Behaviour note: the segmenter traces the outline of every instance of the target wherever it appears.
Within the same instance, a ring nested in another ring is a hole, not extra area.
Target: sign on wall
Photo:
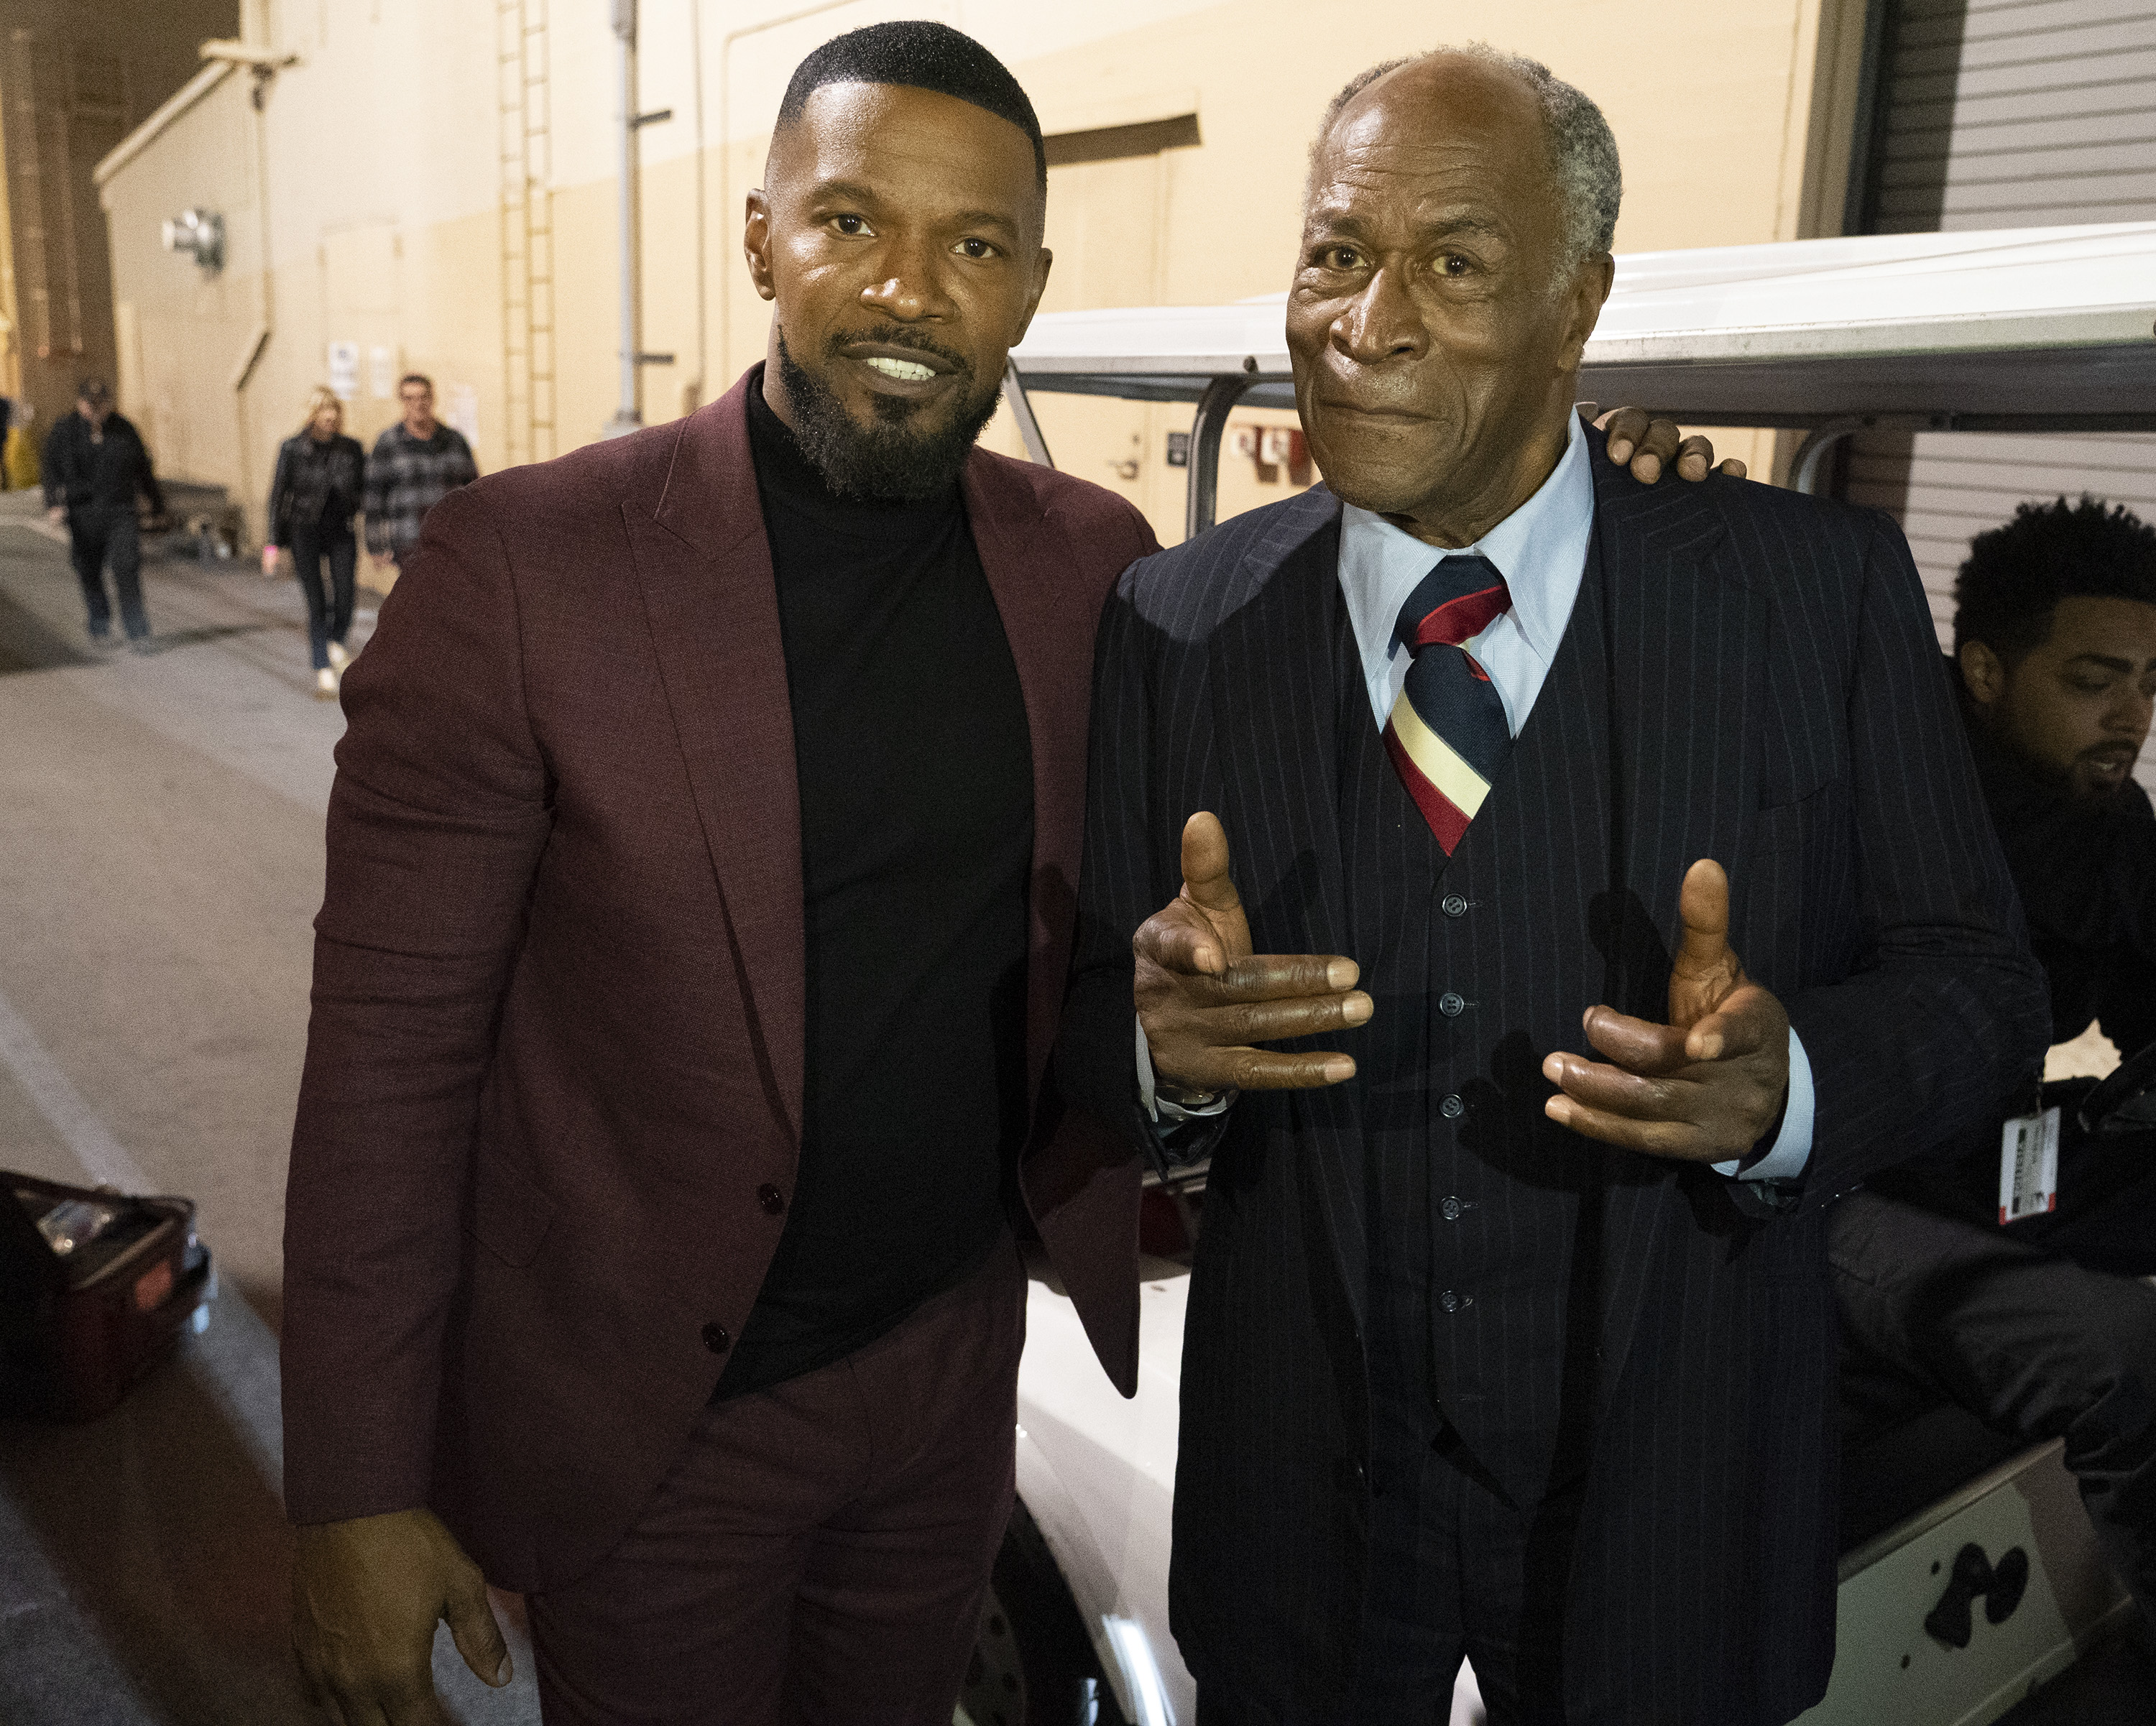
[[[479,440],[478,391],[470,384],[451,382],[448,387],[446,411],[443,416],[445,422],[463,434],[468,442],[475,447]]]
[[[374,346],[369,351],[370,393],[376,399],[393,399],[396,392],[396,368],[393,350],[388,346]]]
[[[327,346],[329,387],[340,401],[347,402],[356,399],[359,393],[359,344],[346,341],[331,341]]]

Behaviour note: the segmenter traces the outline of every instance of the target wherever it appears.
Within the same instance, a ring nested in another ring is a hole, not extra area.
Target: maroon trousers
[[[1014,1500],[1016,1372],[1024,1338],[1025,1278],[1014,1247],[1007,1240],[968,1283],[927,1303],[896,1329],[833,1365],[706,1409],[674,1470],[618,1547],[573,1585],[527,1597],[543,1717],[549,1726],[947,1726],[973,1648],[986,1585]]]

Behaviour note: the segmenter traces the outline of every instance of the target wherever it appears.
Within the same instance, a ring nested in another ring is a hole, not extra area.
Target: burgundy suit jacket
[[[532,1590],[565,1583],[609,1549],[676,1458],[725,1362],[703,1340],[708,1325],[741,1334],[783,1225],[757,1201],[763,1185],[793,1192],[802,1119],[804,1055],[803,909],[796,766],[774,581],[747,440],[744,382],[688,419],[480,480],[439,504],[343,690],[350,727],[338,749],[309,1038],[287,1195],[283,1359],[286,1506],[302,1524],[431,1504],[498,1584]],[[1015,661],[1031,735],[1036,807],[1026,1037],[1037,1123],[1022,1182],[1034,1224],[1111,1377],[1128,1393],[1136,1384],[1137,1166],[1126,1148],[1043,1092],[1072,944],[1096,620],[1119,571],[1156,547],[1142,516],[1115,495],[1050,469],[976,451],[962,479],[970,525]]]

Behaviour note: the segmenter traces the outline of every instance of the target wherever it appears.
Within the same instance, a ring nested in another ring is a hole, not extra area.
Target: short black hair
[[[433,381],[429,376],[414,371],[407,373],[398,380],[398,389],[400,394],[405,387],[416,383],[424,387],[431,393],[434,389]]]
[[[777,115],[779,128],[798,120],[813,91],[829,85],[842,83],[886,84],[921,89],[966,101],[1011,123],[1024,133],[1033,146],[1039,186],[1046,190],[1047,161],[1041,129],[1029,97],[1006,67],[980,43],[947,25],[932,21],[906,20],[869,25],[836,37],[813,51],[796,67]]]
[[[2122,505],[2111,505],[2085,493],[2077,502],[2023,503],[2009,522],[1976,536],[1955,582],[1954,646],[1956,653],[1969,641],[1983,642],[2010,665],[2048,639],[2057,602],[2070,597],[2117,597],[2156,606],[2156,530]]]

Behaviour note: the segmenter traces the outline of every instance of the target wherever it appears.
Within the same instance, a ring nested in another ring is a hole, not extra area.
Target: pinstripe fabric
[[[1833,1327],[1824,1272],[1822,1206],[1866,1174],[1974,1120],[2041,1058],[2045,996],[1978,793],[1905,547],[1882,518],[1737,481],[1643,489],[1604,460],[1594,438],[1598,520],[1587,585],[1538,702],[1468,838],[1442,871],[1383,828],[1413,811],[1394,781],[1389,807],[1366,774],[1375,730],[1338,653],[1337,505],[1321,492],[1245,517],[1127,571],[1100,633],[1079,955],[1058,1066],[1068,1096],[1129,1123],[1130,931],[1177,890],[1177,836],[1194,809],[1220,813],[1259,950],[1350,952],[1371,971],[1378,1002],[1357,1082],[1322,1093],[1245,1095],[1216,1150],[1186,1329],[1173,1598],[1176,1630],[1214,1718],[1301,1722],[1338,1718],[1361,1603],[1369,1380],[1399,1316],[1372,1287],[1475,1298],[1421,1306],[1433,1391],[1482,1462],[1531,1504],[1551,1478],[1585,1478],[1559,1660],[1570,1721],[1734,1726],[1788,1720],[1823,1690],[1833,1652]],[[1660,1016],[1683,869],[1704,855],[1730,868],[1737,950],[1789,1006],[1817,1076],[1820,1113],[1804,1208],[1772,1222],[1743,1216],[1712,1172],[1607,1151],[1548,1123],[1538,1063],[1553,1047],[1580,1048],[1579,1013],[1594,1000]]]

